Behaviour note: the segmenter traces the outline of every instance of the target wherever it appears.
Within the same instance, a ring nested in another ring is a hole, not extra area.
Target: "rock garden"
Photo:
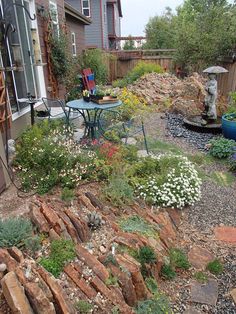
[[[178,313],[193,314],[197,313],[232,314],[236,312],[236,142],[214,133],[201,133],[184,127],[183,118],[189,114],[199,114],[203,109],[205,79],[197,73],[183,80],[165,72],[159,67],[139,65],[123,80],[115,83],[113,91],[124,104],[119,108],[119,122],[141,117],[145,128],[149,154],[145,152],[142,133],[130,138],[126,146],[122,141],[122,132],[114,128],[109,130],[104,138],[92,141],[75,141],[73,126],[69,128],[59,122],[43,121],[26,130],[17,141],[15,155],[12,161],[14,184],[0,196],[0,274],[1,280],[0,313],[65,313],[104,313],[113,314],[130,313],[145,314]],[[224,98],[220,98],[217,106],[218,116],[235,107],[234,102],[229,106]]]

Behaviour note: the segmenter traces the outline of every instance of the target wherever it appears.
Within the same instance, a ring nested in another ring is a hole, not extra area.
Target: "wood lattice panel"
[[[0,72],[0,131],[3,132],[5,131],[6,122],[5,122],[7,118],[7,127],[10,128],[11,124],[11,110],[10,112],[9,104],[7,104],[7,110],[6,107],[5,103],[6,99],[6,94],[4,78],[3,72]]]

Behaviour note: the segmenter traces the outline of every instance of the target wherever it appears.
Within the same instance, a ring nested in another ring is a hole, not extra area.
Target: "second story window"
[[[73,31],[71,34],[72,49],[72,56],[76,56],[77,55],[76,50],[76,43],[75,34]]]
[[[82,12],[86,17],[90,17],[91,15],[90,4],[90,0],[82,0]]]

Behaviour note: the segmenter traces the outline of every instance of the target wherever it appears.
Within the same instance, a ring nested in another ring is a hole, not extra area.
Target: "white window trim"
[[[72,56],[75,56],[73,57],[77,56],[76,41],[75,32],[71,32],[71,36],[72,48]]]
[[[82,14],[86,16],[87,17],[89,17],[90,19],[91,15],[91,5],[90,0],[86,0],[88,1],[88,7],[84,7],[83,4],[83,0],[81,0],[81,2]],[[86,15],[84,14],[84,10],[87,9],[89,10],[89,15]]]

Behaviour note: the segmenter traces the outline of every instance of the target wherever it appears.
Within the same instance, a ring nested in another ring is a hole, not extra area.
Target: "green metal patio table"
[[[99,120],[100,122],[100,117],[103,110],[106,110],[113,109],[122,105],[122,101],[118,100],[115,102],[103,104],[98,104],[91,101],[89,102],[84,101],[81,97],[81,99],[79,99],[67,102],[65,106],[69,108],[69,116],[71,110],[76,110],[80,113],[84,120],[85,128],[84,136],[91,137],[89,138],[95,139],[99,133],[100,134],[101,134],[100,125]]]

